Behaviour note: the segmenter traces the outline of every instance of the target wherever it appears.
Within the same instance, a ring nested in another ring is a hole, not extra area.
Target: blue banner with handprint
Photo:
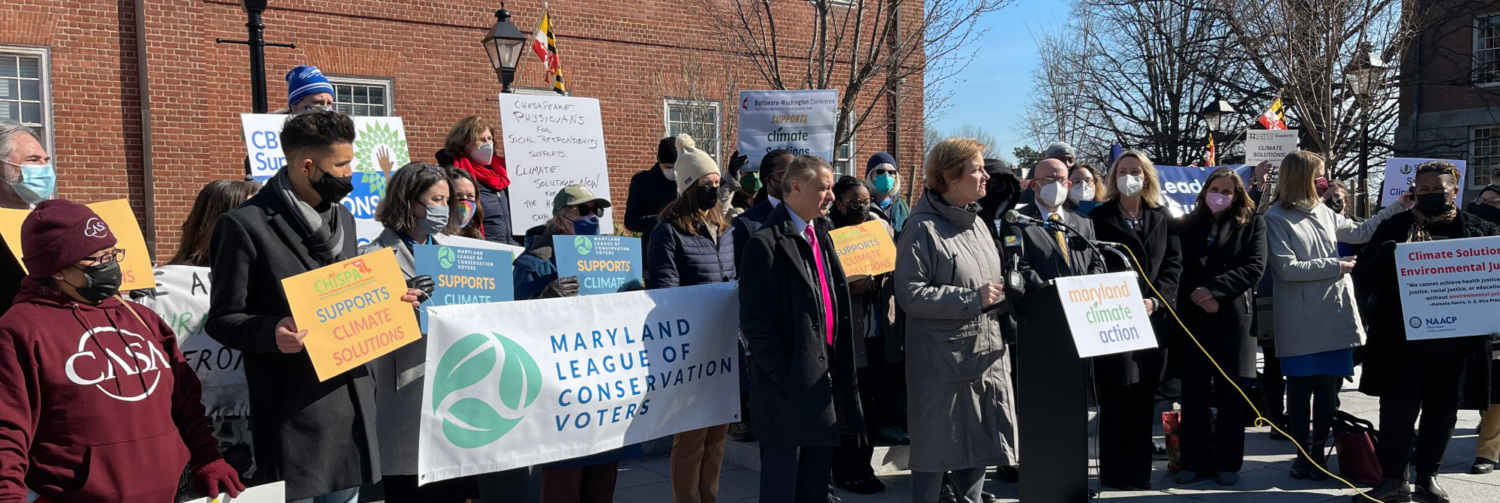
[[[434,280],[435,287],[430,299],[424,303],[420,315],[420,325],[422,333],[428,333],[428,307],[463,304],[489,303],[513,300],[512,263],[513,257],[510,252],[504,251],[441,245],[413,245],[413,250],[417,275],[428,275]]]
[[[643,288],[641,239],[628,237],[579,235],[575,236],[554,236],[554,249],[559,277],[577,276],[580,284],[579,295],[589,295],[615,293]]]

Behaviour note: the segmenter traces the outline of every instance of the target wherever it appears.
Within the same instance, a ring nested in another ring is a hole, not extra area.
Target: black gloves
[[[548,284],[538,297],[543,299],[550,298],[572,297],[579,295],[579,279],[575,276],[559,278]]]
[[[738,174],[741,168],[748,164],[748,156],[742,155],[737,149],[732,155],[728,165],[727,173]]]
[[[422,275],[407,280],[406,284],[409,289],[417,289],[421,292],[418,296],[418,302],[426,302],[430,297],[435,288],[435,284],[430,275]]]

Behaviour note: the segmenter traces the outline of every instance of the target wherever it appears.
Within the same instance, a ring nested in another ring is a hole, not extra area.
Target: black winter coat
[[[650,242],[651,235],[658,223],[658,216],[664,208],[678,197],[675,182],[665,176],[659,164],[655,164],[649,169],[638,172],[632,176],[627,197],[624,219],[626,229],[633,232],[641,233],[643,242]]]
[[[815,223],[835,310],[834,344],[831,350],[825,339],[825,324],[811,248],[795,228],[786,206],[782,204],[745,246],[742,269],[756,272],[740,279],[740,328],[754,358],[750,367],[752,432],[764,446],[839,446],[841,433],[863,434],[865,429],[858,394],[850,296],[845,277],[827,230],[833,226],[823,218]]]
[[[1215,233],[1212,213],[1203,210],[1184,217],[1178,225],[1183,260],[1177,299],[1179,313],[1198,340],[1229,376],[1256,378],[1256,337],[1251,331],[1251,322],[1255,311],[1253,290],[1264,274],[1268,258],[1266,228],[1261,216],[1253,215],[1243,226],[1227,219]],[[1178,330],[1170,332],[1180,335],[1169,343],[1174,359],[1202,358],[1201,351]],[[1217,313],[1209,314],[1191,301],[1192,293],[1200,287],[1208,290],[1219,304]],[[1184,378],[1201,378],[1206,376],[1177,375]]]
[[[717,237],[711,235],[707,226],[700,224],[697,234],[685,234],[670,222],[662,222],[652,232],[647,255],[647,288],[652,289],[717,283],[737,280],[733,249],[734,237],[727,225]]]
[[[219,219],[212,236],[211,249],[213,277],[210,308],[204,326],[206,334],[225,346],[242,352],[252,414],[250,419],[258,477],[268,481],[285,481],[288,500],[303,499],[372,483],[380,479],[374,377],[365,365],[320,382],[306,352],[282,354],[275,344],[275,326],[281,319],[292,315],[280,280],[324,266],[311,256],[290,218],[294,217],[275,191],[269,187]],[[358,254],[354,217],[342,205],[334,204],[344,240],[340,261]]]
[[[1182,265],[1181,247],[1170,219],[1165,210],[1158,208],[1141,207],[1142,231],[1137,233],[1126,220],[1117,201],[1110,201],[1097,206],[1089,215],[1095,226],[1097,240],[1116,242],[1126,245],[1145,273],[1140,286],[1143,297],[1152,299],[1159,304],[1165,301],[1175,308]],[[1140,381],[1143,372],[1164,373],[1165,352],[1160,350],[1142,350],[1129,353],[1103,356],[1095,359],[1098,380],[1114,379],[1121,384],[1132,384]],[[1151,317],[1159,348],[1166,348],[1167,336],[1176,326],[1167,309],[1158,307]],[[1110,271],[1139,271],[1131,264],[1121,264],[1113,254],[1107,254],[1105,259]],[[1154,294],[1148,283],[1160,294]]]
[[[27,275],[21,267],[19,258],[12,255],[7,246],[3,237],[0,237],[0,315],[4,314],[9,309],[20,290],[22,280]]]
[[[1396,214],[1381,223],[1359,257],[1352,275],[1373,289],[1369,311],[1374,315],[1368,322],[1370,328],[1364,352],[1364,367],[1359,388],[1365,394],[1378,397],[1399,389],[1412,352],[1422,352],[1446,358],[1462,368],[1459,390],[1459,408],[1465,410],[1486,410],[1491,402],[1491,344],[1489,335],[1414,341],[1407,341],[1405,336],[1406,318],[1403,311],[1395,262],[1395,243],[1407,242],[1407,235],[1417,217],[1411,211]],[[1496,226],[1474,215],[1460,211],[1451,223],[1428,230],[1433,237],[1464,238],[1496,235]]]
[[[750,242],[751,238],[766,222],[777,207],[768,200],[756,205],[734,219],[731,223],[734,239],[734,256],[736,265],[740,265],[743,258],[744,247]]]

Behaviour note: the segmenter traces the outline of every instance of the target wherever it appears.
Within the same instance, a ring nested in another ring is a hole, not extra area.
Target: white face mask
[[[1069,198],[1075,203],[1086,201],[1093,201],[1095,192],[1092,183],[1083,182],[1075,185],[1070,189]]]
[[[675,180],[675,169],[671,169],[663,168],[662,171],[665,177],[670,180]]]
[[[493,159],[494,153],[494,144],[491,142],[485,142],[480,144],[469,152],[469,159],[474,162],[483,165],[489,165]]]
[[[1036,200],[1049,207],[1056,207],[1062,204],[1068,196],[1068,192],[1063,189],[1063,182],[1056,182],[1045,186],[1038,192]]]
[[[1137,196],[1143,190],[1144,186],[1143,178],[1139,175],[1123,175],[1116,179],[1116,185],[1122,195],[1129,197]]]

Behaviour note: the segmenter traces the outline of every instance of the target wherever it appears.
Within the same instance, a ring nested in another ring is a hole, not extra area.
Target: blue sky
[[[1029,102],[1032,85],[1032,71],[1036,64],[1038,54],[1033,34],[1062,26],[1069,10],[1069,2],[1065,0],[1017,0],[1015,4],[986,16],[980,24],[990,30],[978,41],[978,52],[973,62],[958,77],[963,82],[952,82],[948,88],[955,92],[944,117],[935,124],[943,131],[965,125],[979,126],[997,138],[1003,158],[1013,160],[1012,149],[1024,143],[1016,128]],[[1039,149],[1043,145],[1031,145]]]

